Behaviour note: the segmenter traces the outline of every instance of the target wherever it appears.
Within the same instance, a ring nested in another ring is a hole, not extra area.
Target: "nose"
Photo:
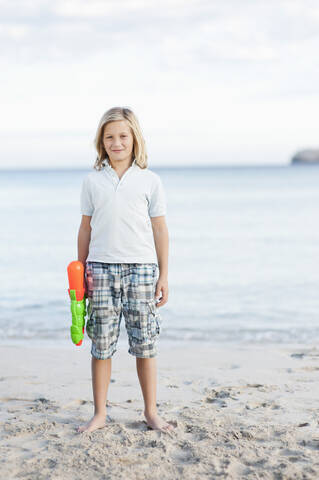
[[[114,148],[112,149],[121,148],[121,140],[119,139],[115,139],[112,146]]]

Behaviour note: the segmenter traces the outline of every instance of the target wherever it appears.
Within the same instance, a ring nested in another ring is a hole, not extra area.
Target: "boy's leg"
[[[88,313],[89,318],[87,324],[86,329],[88,336],[92,339],[91,358],[92,384],[94,401],[94,415],[90,421],[78,428],[78,433],[86,430],[90,432],[94,430],[105,426],[106,414],[106,404],[107,394],[111,376],[111,358],[115,352],[120,329],[120,307],[118,306],[119,292],[118,284],[120,271],[118,265],[98,262],[88,262],[86,272],[88,284],[91,285],[91,301],[89,302]]]
[[[102,415],[105,419],[106,413],[106,405],[107,395],[111,377],[111,371],[112,359],[110,358],[103,360],[99,360],[92,356],[91,359],[92,383],[94,403],[94,415]]]
[[[156,341],[160,333],[160,328],[161,318],[155,303],[155,290],[158,277],[158,268],[156,264],[148,263],[140,264],[136,263],[124,265],[125,275],[123,279],[124,288],[123,303],[123,312],[129,339],[129,354],[136,356],[136,364],[138,376],[142,391],[145,407],[144,414],[148,424],[151,428],[165,431],[173,429],[172,425],[166,422],[158,416],[156,404],[157,371],[156,358]]]
[[[157,376],[156,358],[140,358],[136,357],[136,364],[138,376],[142,391],[144,402],[145,407],[144,414],[152,415],[157,413],[156,400]]]
[[[157,412],[156,401],[157,373],[157,369],[156,358],[140,358],[136,357],[136,361],[137,371],[141,387],[144,400],[144,407],[145,405],[144,413],[147,423],[151,428],[166,431],[172,430],[174,427],[169,423],[160,418]]]
[[[106,402],[108,389],[111,377],[111,363],[112,359],[110,358],[103,360],[96,359],[92,355],[91,360],[92,383],[94,402],[94,415],[90,421],[78,428],[79,433],[84,431],[91,432],[99,428],[106,426]]]

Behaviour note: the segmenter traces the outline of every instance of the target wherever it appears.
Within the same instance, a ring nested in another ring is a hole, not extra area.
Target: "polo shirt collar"
[[[114,171],[114,170],[110,163],[108,158],[107,158],[103,160],[102,165],[102,167],[106,170],[115,172]],[[130,167],[128,168],[136,168],[138,166],[136,162],[136,161],[135,157]]]
[[[115,170],[111,165],[109,162],[109,158],[108,160],[107,158],[103,160],[102,165],[102,169],[101,169],[111,181],[114,185],[116,189],[120,182],[123,183],[123,177],[125,177],[129,176],[135,171],[139,168],[137,164],[135,158],[133,161],[131,165],[125,172],[121,179],[119,179],[119,177]]]

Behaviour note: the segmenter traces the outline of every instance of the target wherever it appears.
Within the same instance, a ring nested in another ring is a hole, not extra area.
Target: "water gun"
[[[86,312],[85,284],[84,281],[84,267],[81,261],[72,261],[67,267],[69,286],[68,291],[71,301],[72,324],[70,328],[71,337],[72,341],[76,346],[80,346],[84,337],[85,320]]]

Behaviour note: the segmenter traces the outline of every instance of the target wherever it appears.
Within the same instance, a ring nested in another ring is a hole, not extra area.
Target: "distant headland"
[[[299,151],[293,156],[291,160],[291,164],[319,164],[319,149],[305,149],[300,151]]]

